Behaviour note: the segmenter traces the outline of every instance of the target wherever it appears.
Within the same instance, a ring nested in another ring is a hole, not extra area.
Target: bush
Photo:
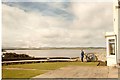
[[[22,54],[10,53],[3,53],[2,58],[3,61],[16,60],[21,60],[28,59],[32,59],[34,57],[30,57],[30,56],[26,54]]]

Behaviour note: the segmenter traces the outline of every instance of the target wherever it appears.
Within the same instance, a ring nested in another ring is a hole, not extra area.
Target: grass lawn
[[[85,63],[77,62],[47,62],[43,63],[38,63],[24,64],[20,64],[12,65],[2,66],[2,78],[31,78],[36,76],[42,74],[51,70],[54,70],[62,67],[69,66],[76,66],[74,65],[79,66],[97,66],[98,62],[83,62]]]

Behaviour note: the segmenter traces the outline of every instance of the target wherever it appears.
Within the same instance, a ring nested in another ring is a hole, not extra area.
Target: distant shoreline
[[[106,49],[106,47],[59,47],[61,48],[53,47],[44,47],[42,48],[4,48],[1,50],[46,50],[59,49],[78,49],[76,50],[81,49]]]

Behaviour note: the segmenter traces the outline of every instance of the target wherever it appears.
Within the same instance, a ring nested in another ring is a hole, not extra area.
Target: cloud
[[[79,43],[84,45],[85,43],[87,46],[87,42],[89,43],[88,45],[94,46],[98,45],[101,46],[105,46],[105,38],[104,36],[105,32],[110,31],[114,30],[113,29],[113,25],[112,18],[113,15],[112,12],[113,14],[112,9],[112,4],[110,3],[76,3],[72,4],[72,9],[74,13],[75,16],[76,14],[77,19],[74,19],[74,20],[71,26],[71,30],[74,31],[75,31],[75,33],[71,35],[74,37],[74,36],[78,37],[80,37],[78,38],[82,40],[76,42],[80,42]],[[76,38],[74,38],[72,38],[74,39]]]
[[[107,31],[112,31],[112,4],[110,3],[62,3],[25,3],[27,4],[21,3],[10,3],[9,5],[5,3],[6,4],[2,4],[3,10],[3,15],[2,19],[3,23],[2,34],[2,42],[3,47],[45,47],[49,46],[58,47],[62,47],[89,46],[105,46],[105,42],[104,33]],[[34,7],[30,7],[31,4]],[[47,6],[47,7],[44,6],[48,5]],[[46,8],[49,7],[48,9]],[[46,9],[48,10],[43,10]],[[49,15],[52,14],[54,15]]]
[[[26,2],[10,2],[8,3],[4,2],[4,4],[11,6],[13,6],[23,10],[26,12],[32,12],[30,11],[35,12],[39,12],[43,15],[46,16],[61,17],[61,18],[64,17],[62,18],[72,20],[74,18],[74,14],[73,16],[72,12],[70,12],[70,10],[66,8],[70,7],[67,5],[69,5],[69,1],[68,3],[59,2],[61,3],[52,2],[54,3],[41,2],[43,3],[39,2],[27,2],[27,5]]]
[[[49,16],[44,16],[40,13],[29,12],[25,12],[25,11],[15,7],[11,7],[3,4],[3,45],[7,44],[9,43],[8,47],[9,46],[13,45],[19,47],[19,45],[15,45],[19,43],[19,40],[21,40],[21,44],[22,43],[26,44],[23,46],[28,46],[28,45],[32,46],[36,45],[40,46],[44,46],[44,44],[47,45],[47,42],[51,41],[46,38],[46,37],[50,37],[52,34],[52,36],[56,35],[56,37],[61,36],[64,32],[65,31],[60,28],[64,26],[67,24],[67,20],[65,24],[64,22],[66,21],[63,18],[59,17],[54,17],[56,18]],[[51,38],[52,40],[52,37]],[[35,43],[37,44],[34,44]]]

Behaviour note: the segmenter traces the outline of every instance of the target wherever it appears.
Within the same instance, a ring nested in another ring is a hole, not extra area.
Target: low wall
[[[107,56],[106,58],[107,53],[106,55],[106,49],[84,49],[85,53],[85,54],[92,53],[96,55],[98,59],[98,61],[107,61]],[[86,61],[85,57],[84,60],[85,61]]]
[[[107,53],[106,55],[106,50],[101,51],[103,52],[91,52],[91,53],[95,54],[96,57],[97,55],[98,61],[107,61],[107,56],[106,58]],[[84,56],[84,61],[86,61],[86,58]],[[84,54],[88,54],[90,53],[86,53]],[[80,61],[82,60],[80,59],[79,59]]]
[[[95,53],[95,54],[97,57],[99,61],[106,61],[107,60],[106,55],[106,53]]]

